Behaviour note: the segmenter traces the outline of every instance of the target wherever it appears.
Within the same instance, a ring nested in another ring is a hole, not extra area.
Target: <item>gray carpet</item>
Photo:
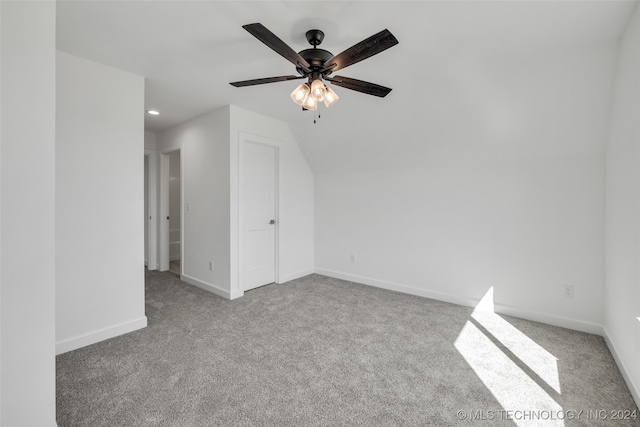
[[[602,337],[503,316],[475,312],[463,307],[315,275],[281,285],[272,285],[247,292],[244,297],[231,302],[184,283],[171,273],[147,272],[147,306],[148,328],[58,356],[57,361],[57,419],[59,427],[97,426],[322,426],[357,425],[375,426],[470,425],[640,425],[640,420],[609,421],[611,411],[638,411]]]

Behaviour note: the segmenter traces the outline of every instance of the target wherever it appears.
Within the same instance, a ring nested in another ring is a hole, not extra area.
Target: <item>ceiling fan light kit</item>
[[[304,111],[305,110],[316,110],[317,108],[318,103],[316,99],[312,96],[307,96],[302,105]]]
[[[312,96],[317,102],[321,102],[324,101],[326,90],[325,86],[321,79],[316,79],[311,82],[311,92],[310,96]]]
[[[326,93],[324,99],[324,103],[327,108],[329,107],[339,100],[339,97],[330,87],[326,87]]]
[[[307,78],[308,82],[299,85],[290,95],[291,99],[305,110],[317,110],[319,102],[323,102],[327,108],[339,100],[339,95],[322,81],[325,80],[335,85],[367,94],[384,98],[392,89],[380,85],[346,77],[339,76],[329,77],[333,72],[366,59],[398,44],[397,39],[386,29],[358,43],[335,56],[326,50],[317,48],[322,42],[324,38],[324,33],[316,29],[307,31],[306,38],[313,48],[303,50],[297,53],[279,38],[260,23],[255,23],[242,26],[252,35],[293,64],[300,76],[291,75],[232,82],[231,86],[240,87]]]
[[[298,86],[291,94],[291,99],[297,104],[302,106],[307,97],[309,96],[310,90],[308,83],[303,83]]]

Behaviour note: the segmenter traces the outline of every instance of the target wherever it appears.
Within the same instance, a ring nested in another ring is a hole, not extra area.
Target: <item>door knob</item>
[[[276,221],[275,220],[275,219],[271,219],[269,222],[269,224],[273,225],[273,223],[274,225]]]

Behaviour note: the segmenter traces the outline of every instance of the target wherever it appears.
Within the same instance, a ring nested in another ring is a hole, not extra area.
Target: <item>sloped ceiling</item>
[[[477,88],[489,91],[497,82],[490,78],[488,64],[506,64],[570,51],[616,39],[622,34],[636,1],[603,1],[412,1],[408,2],[330,1],[209,1],[57,1],[57,46],[60,50],[146,77],[146,108],[160,110],[160,117],[146,117],[145,129],[157,132],[224,105],[232,104],[289,122],[315,174],[357,168],[384,167],[390,159],[411,157],[416,144],[440,144],[455,136],[455,129],[486,109]],[[326,32],[322,47],[336,54],[382,29],[390,29],[400,44],[367,60],[342,70],[339,74],[392,87],[393,91],[384,100],[337,87],[341,100],[329,109],[320,107],[321,119],[314,124],[313,112],[303,112],[288,97],[299,82],[285,82],[242,88],[231,87],[228,82],[263,77],[295,74],[294,67],[244,30],[241,25],[259,21],[297,51],[310,47],[304,38],[307,30],[317,28]]]

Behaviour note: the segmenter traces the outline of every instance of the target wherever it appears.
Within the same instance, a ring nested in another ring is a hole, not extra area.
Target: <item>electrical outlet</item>
[[[574,298],[574,286],[572,285],[565,285],[564,293],[566,298]]]
[[[190,211],[191,210],[191,206],[190,202],[187,202],[186,205],[187,211]]]
[[[352,263],[356,263],[356,256],[355,254],[351,254],[351,261]]]
[[[210,261],[209,264],[209,270],[212,271],[214,270],[214,265],[213,261]]]

